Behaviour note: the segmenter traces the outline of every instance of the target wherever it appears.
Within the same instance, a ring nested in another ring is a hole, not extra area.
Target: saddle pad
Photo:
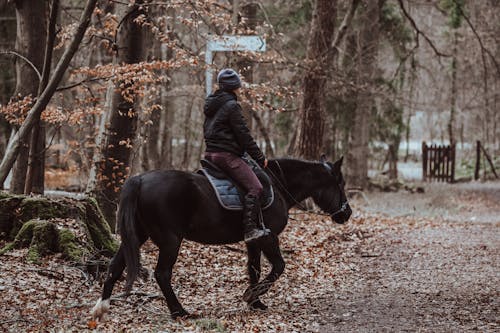
[[[199,170],[199,173],[205,176],[209,181],[215,192],[221,206],[226,209],[231,210],[243,210],[243,204],[241,198],[244,197],[244,193],[240,193],[238,187],[233,184],[232,181],[226,178],[217,178],[210,174],[208,170],[204,168]],[[265,187],[261,197],[261,205],[262,209],[266,209],[273,203],[274,199],[274,192],[271,185]]]

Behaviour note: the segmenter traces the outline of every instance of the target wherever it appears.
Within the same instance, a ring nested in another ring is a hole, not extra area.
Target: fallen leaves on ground
[[[314,332],[331,323],[333,318],[319,304],[329,303],[327,297],[349,281],[360,268],[361,261],[353,258],[375,258],[383,253],[384,249],[369,241],[381,236],[406,230],[437,227],[443,221],[412,217],[389,218],[385,215],[364,213],[358,210],[347,224],[339,225],[322,216],[292,211],[290,223],[280,237],[281,247],[287,266],[284,274],[261,300],[270,307],[267,311],[251,311],[242,300],[242,295],[247,286],[246,261],[245,247],[242,243],[225,246],[207,246],[185,241],[174,269],[173,285],[180,301],[189,312],[199,314],[199,319],[172,321],[166,303],[153,277],[153,273],[158,255],[157,247],[149,241],[142,247],[142,264],[146,270],[135,283],[133,293],[127,298],[119,295],[125,290],[123,277],[115,286],[110,311],[103,322],[92,322],[89,312],[100,296],[104,274],[97,273],[95,279],[80,267],[72,266],[55,255],[44,259],[40,265],[25,263],[25,250],[14,250],[1,258],[0,269],[0,303],[3,310],[0,314],[0,329],[7,331],[89,331],[95,329],[106,332],[128,331],[175,332]],[[263,259],[263,275],[269,271],[269,265]]]

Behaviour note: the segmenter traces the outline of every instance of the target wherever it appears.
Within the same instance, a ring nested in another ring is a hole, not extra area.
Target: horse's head
[[[327,161],[324,155],[322,155],[320,161],[327,171],[327,175],[324,180],[322,178],[322,185],[318,191],[313,197],[314,202],[325,212],[329,214],[334,222],[341,224],[345,223],[350,218],[352,211],[348,203],[345,193],[345,182],[341,170],[343,159],[343,157],[333,163]]]

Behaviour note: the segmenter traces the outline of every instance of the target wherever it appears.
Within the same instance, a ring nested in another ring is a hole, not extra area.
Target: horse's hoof
[[[243,300],[248,303],[252,303],[250,302],[256,298],[255,296],[254,298],[254,292],[252,287],[250,287],[246,289],[243,295]]]
[[[191,314],[186,311],[183,309],[179,310],[178,310],[171,313],[171,316],[173,320],[180,319],[186,319],[191,317]]]
[[[250,303],[249,304],[250,307],[255,310],[260,310],[264,311],[268,309],[268,306],[263,303],[258,299],[256,299],[256,300]]]
[[[243,295],[243,300],[247,302],[247,303],[251,303],[260,296],[267,292],[268,288],[269,289],[268,285],[270,284],[266,283],[262,283],[262,282],[247,288]]]
[[[91,312],[92,319],[102,320],[105,314],[109,311],[110,305],[110,300],[108,299],[105,300],[99,299],[96,304],[93,308]]]

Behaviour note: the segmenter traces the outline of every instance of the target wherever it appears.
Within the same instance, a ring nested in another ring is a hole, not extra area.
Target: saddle
[[[246,192],[239,184],[224,173],[225,172],[211,162],[205,159],[200,160],[202,168],[196,172],[206,177],[216,193],[217,198],[222,207],[228,210],[243,210],[243,199],[246,193]],[[252,160],[243,157],[243,159],[253,170],[263,186],[263,191],[261,197],[261,206],[263,210],[269,207],[274,202],[274,193],[269,176]]]

